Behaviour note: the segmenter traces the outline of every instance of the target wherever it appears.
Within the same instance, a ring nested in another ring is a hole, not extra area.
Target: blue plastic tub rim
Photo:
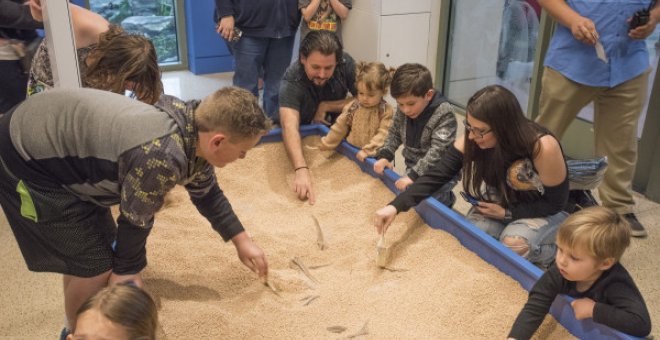
[[[414,208],[428,226],[437,229],[442,229],[458,239],[461,244],[476,254],[484,260],[520,283],[523,288],[529,291],[544,272],[466,220],[463,215],[445,206],[433,198],[428,198]],[[570,333],[581,339],[612,339],[641,340],[645,339],[628,335],[601,324],[595,323],[592,319],[580,320],[576,319],[570,304],[574,299],[565,295],[559,295],[551,307],[550,312]],[[344,140],[335,150],[355,162],[363,172],[381,180],[393,193],[400,194],[393,183],[401,177],[391,169],[386,169],[383,176],[377,174],[372,170],[376,159],[368,158],[362,163],[355,157],[359,149],[351,145]],[[325,135],[329,132],[329,128],[320,124],[302,125],[299,130],[302,138],[313,135]],[[275,128],[261,138],[260,143],[282,142],[282,128]]]

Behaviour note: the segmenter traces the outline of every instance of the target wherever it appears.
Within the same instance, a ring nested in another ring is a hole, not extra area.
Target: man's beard
[[[326,84],[329,79],[330,78],[314,78],[313,81],[314,85],[319,86],[324,86]]]

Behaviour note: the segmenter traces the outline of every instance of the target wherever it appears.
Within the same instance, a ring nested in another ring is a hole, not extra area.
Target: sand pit
[[[270,280],[279,291],[277,296],[241,264],[231,243],[225,244],[189,201],[186,191],[179,187],[172,193],[174,202],[159,213],[148,243],[149,264],[144,273],[146,287],[158,304],[162,338],[169,339],[339,339],[367,333],[356,338],[369,339],[416,338],[503,339],[526,299],[527,293],[518,283],[461,246],[454,237],[444,232],[428,228],[414,212],[400,215],[385,237],[391,256],[386,269],[376,267],[376,246],[378,238],[372,225],[373,212],[394,197],[379,180],[362,173],[354,163],[340,155],[305,150],[315,181],[318,202],[313,206],[298,200],[290,188],[292,175],[283,144],[263,144],[249,152],[246,158],[217,171],[218,179],[239,217],[257,244],[266,252],[270,267]],[[12,293],[2,296],[3,308],[0,336],[25,339],[55,338],[62,326],[61,280],[59,275],[28,273],[10,231],[5,227],[0,241],[0,254],[11,259],[0,271]],[[571,335],[548,316],[538,334],[542,339],[567,339]],[[317,243],[317,230],[312,215],[318,219],[327,243],[323,251]],[[291,261],[295,258],[308,268],[313,280]],[[311,136],[305,142],[319,139]]]
[[[526,298],[526,293],[517,283],[464,248],[450,234],[428,228],[414,212],[399,216],[384,240],[392,252],[387,270],[376,267],[376,234],[371,222],[373,212],[394,197],[380,181],[360,172],[356,165],[340,155],[305,151],[315,179],[317,202],[314,206],[298,201],[289,187],[292,176],[282,144],[265,144],[251,151],[247,158],[218,171],[219,182],[242,221],[257,244],[266,252],[270,267],[270,278],[281,294],[275,295],[239,263],[231,244],[224,245],[187,199],[186,192],[178,188],[173,195],[177,202],[160,213],[148,244],[150,263],[145,275],[149,291],[158,299],[163,334],[169,338],[347,338],[366,330],[366,338],[504,338]],[[544,338],[565,339],[571,335],[551,318],[547,318],[541,333]],[[322,251],[317,243],[317,231],[312,215],[317,218],[325,236],[326,246]],[[310,270],[311,278],[291,261],[295,258]]]

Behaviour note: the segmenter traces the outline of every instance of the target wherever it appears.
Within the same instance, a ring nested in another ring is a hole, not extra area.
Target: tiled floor
[[[660,323],[660,261],[658,261],[660,237],[660,204],[647,200],[641,194],[636,194],[637,204],[635,208],[638,217],[648,230],[649,236],[643,239],[634,238],[629,249],[625,254],[622,262],[631,273],[645,298],[653,321],[656,326],[652,334],[657,338],[660,337],[659,327]],[[185,100],[200,99],[222,87],[231,85],[231,73],[226,73],[196,76],[187,71],[165,72],[163,78],[165,93],[179,97]],[[461,213],[466,213],[469,208],[468,204],[459,198],[454,208]],[[460,190],[460,184],[453,190],[457,195]]]
[[[221,73],[201,75],[195,75],[188,71],[176,71],[172,72],[163,72],[162,79],[165,94],[172,95],[184,100],[198,99],[202,99],[208,95],[221,88],[232,84],[232,77],[233,73]]]

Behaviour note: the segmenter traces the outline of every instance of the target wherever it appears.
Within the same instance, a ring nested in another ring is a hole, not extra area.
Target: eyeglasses
[[[464,119],[463,121],[466,131],[471,132],[478,138],[482,138],[487,134],[493,131],[492,130],[492,129],[483,130],[475,128],[474,128]]]

